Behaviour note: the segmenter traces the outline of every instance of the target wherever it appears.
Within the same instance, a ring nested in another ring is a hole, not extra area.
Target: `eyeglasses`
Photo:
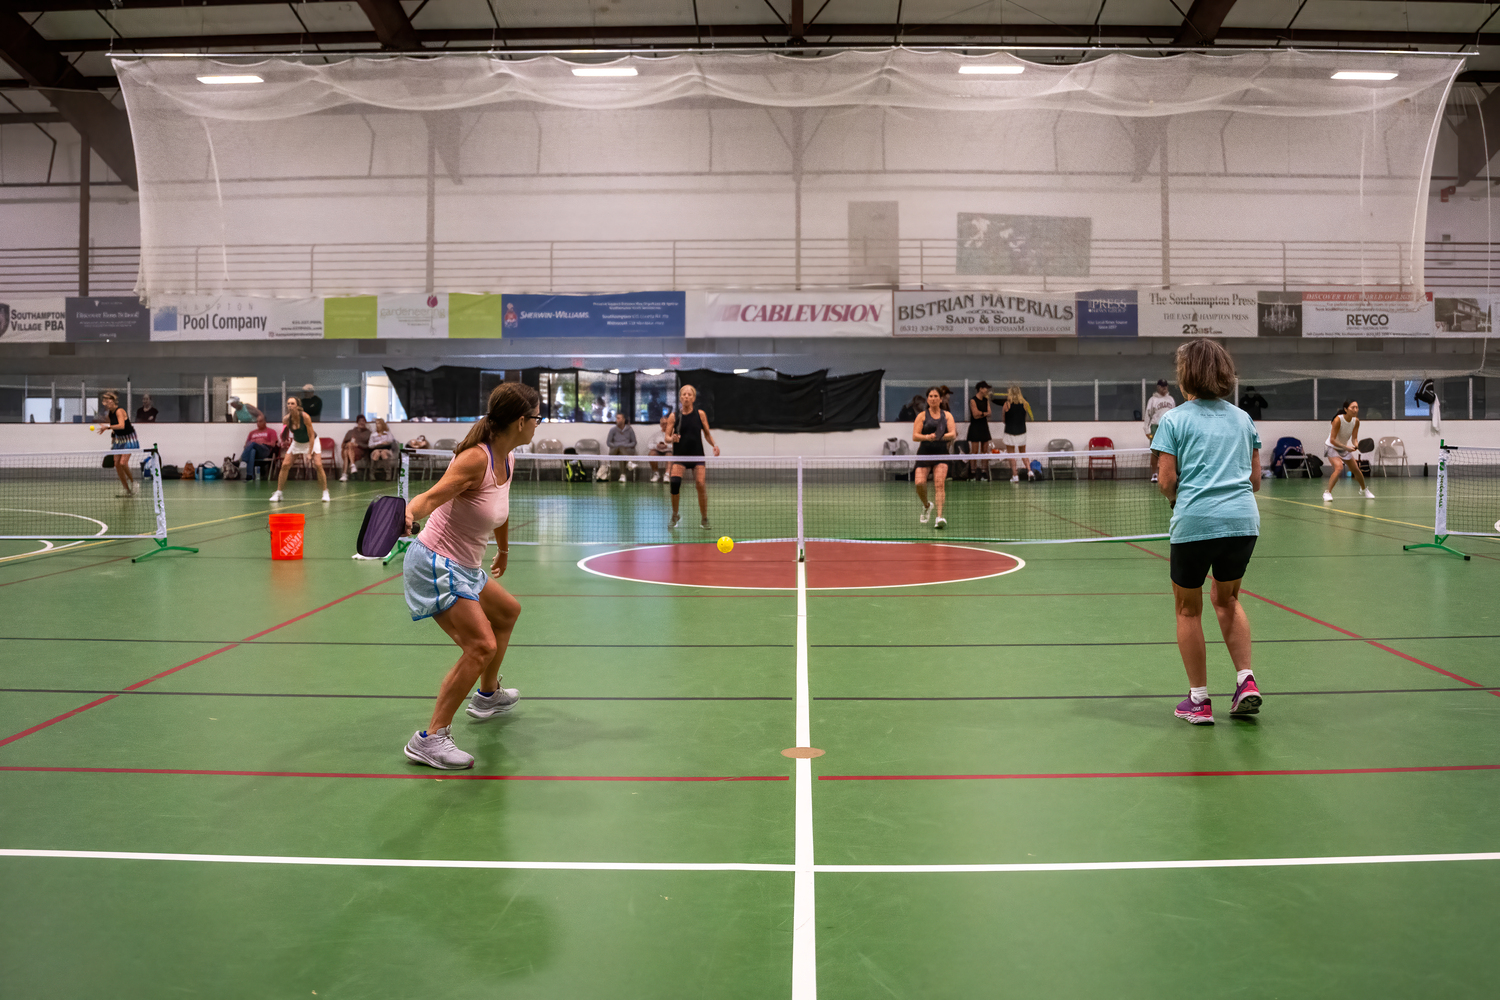
[[[533,421],[539,422],[541,418],[539,413],[537,414],[528,414],[524,415],[522,419],[532,420]]]

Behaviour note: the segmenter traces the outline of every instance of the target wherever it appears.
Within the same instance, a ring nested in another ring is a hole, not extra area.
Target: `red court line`
[[[1240,592],[1288,612],[1357,640],[1361,641],[1413,663],[1475,688],[1483,688],[1487,686],[1454,673],[1388,646],[1378,641],[1366,638],[1358,634],[1322,620],[1284,604],[1242,588]],[[1133,543],[1126,543],[1159,559],[1167,560],[1167,557]],[[1500,697],[1500,691],[1491,691],[1495,696]]]
[[[440,779],[499,781],[658,782],[725,782],[748,781],[789,781],[787,776],[555,776],[468,774],[431,770],[409,773],[357,773],[180,769],[16,766],[0,766],[0,772],[81,773],[280,777],[323,778]]]
[[[371,584],[319,607],[273,626],[237,642],[232,643],[125,687],[123,691],[133,691],[182,670],[292,624],[397,578],[397,574]],[[0,748],[111,700],[120,695],[109,695],[0,740]]]
[[[1500,764],[1334,769],[1308,769],[1123,772],[1004,774],[906,775],[820,775],[820,780],[843,781],[884,781],[1074,779],[1254,776],[1317,775],[1339,775],[1500,770]]]

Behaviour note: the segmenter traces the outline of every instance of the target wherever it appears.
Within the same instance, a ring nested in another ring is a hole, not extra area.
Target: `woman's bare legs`
[[[462,650],[462,655],[442,681],[428,729],[429,733],[450,725],[456,712],[478,681],[480,690],[496,691],[499,682],[500,668],[521,609],[519,602],[491,578],[482,590],[478,601],[461,599],[448,609],[433,618]]]
[[[939,463],[934,467],[933,474],[935,487],[934,508],[934,514],[936,518],[942,518],[946,495],[946,482],[948,467],[946,463]]]
[[[918,497],[923,506],[924,510],[929,506],[928,495],[926,484],[928,476],[928,469],[920,466],[915,469],[914,478],[914,486]]]
[[[128,454],[116,455],[114,460],[117,476],[122,486],[128,492],[134,492],[133,479],[130,471]]]
[[[694,467],[694,477],[701,520],[706,523],[707,519],[708,501],[706,487],[706,465],[701,464]]]

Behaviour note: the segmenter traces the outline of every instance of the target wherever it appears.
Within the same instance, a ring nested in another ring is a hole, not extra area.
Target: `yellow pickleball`
[[[91,424],[88,429],[92,432],[96,430],[96,429],[95,425]]]
[[[720,552],[727,554],[734,548],[734,541],[728,536],[723,536],[717,540],[717,547]]]

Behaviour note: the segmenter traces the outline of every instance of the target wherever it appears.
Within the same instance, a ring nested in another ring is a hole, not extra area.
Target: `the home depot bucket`
[[[271,539],[271,552],[273,560],[299,560],[303,558],[304,515],[300,513],[282,513],[269,515],[269,523]]]

